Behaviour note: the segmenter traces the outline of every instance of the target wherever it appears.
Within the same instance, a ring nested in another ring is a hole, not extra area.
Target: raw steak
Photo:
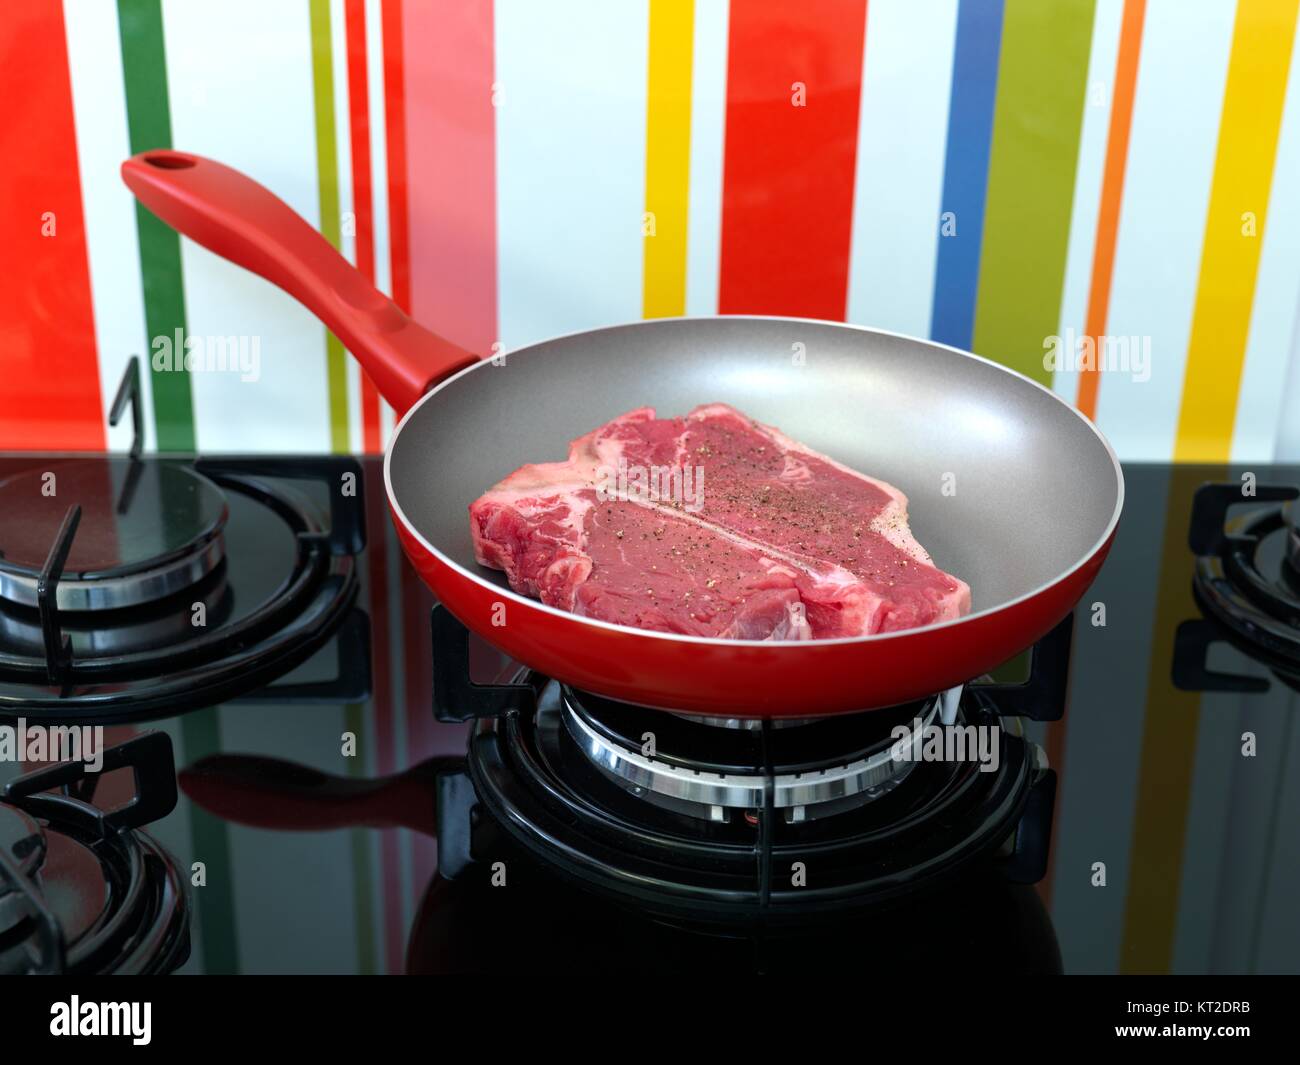
[[[967,584],[937,568],[907,527],[906,497],[892,486],[850,469],[723,404],[698,406],[684,418],[659,419],[652,408],[634,409],[572,442],[567,461],[523,466],[470,505],[471,528],[478,562],[504,571],[513,589],[575,614],[645,629],[702,636],[762,640],[846,637],[912,628],[960,616],[971,607]]]

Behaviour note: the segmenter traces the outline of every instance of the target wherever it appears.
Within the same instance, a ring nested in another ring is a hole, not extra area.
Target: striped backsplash
[[[0,288],[0,449],[125,447],[128,429],[107,429],[105,413],[127,360],[174,336],[254,338],[258,376],[151,366],[144,382],[148,446],[166,450],[379,451],[392,430],[393,415],[335,338],[286,296],[176,235],[137,206],[116,173],[128,154],[164,145],[213,157],[245,170],[286,200],[414,317],[484,356],[565,332],[648,316],[760,312],[848,320],[968,347],[1042,381],[1096,420],[1125,459],[1242,462],[1300,458],[1300,75],[1293,70],[1298,0],[547,0],[224,0],[30,0],[0,13],[0,87],[9,103],[0,186],[8,231]],[[1044,359],[1050,336],[1149,361],[1105,369]]]

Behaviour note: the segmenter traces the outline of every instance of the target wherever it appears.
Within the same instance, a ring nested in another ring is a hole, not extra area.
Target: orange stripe
[[[345,0],[345,16],[351,157],[357,267],[373,284],[375,280],[374,226],[372,192],[368,80],[366,42],[367,31],[364,0]],[[378,390],[363,368],[360,372],[363,449],[373,454],[382,450]]]
[[[37,448],[95,450],[105,447],[104,413],[101,399],[70,79],[62,7],[58,0],[38,0],[7,7],[0,35],[0,97],[9,102],[9,112],[0,130],[0,197],[6,219],[4,269],[0,277],[0,450]]]
[[[1099,339],[1106,331],[1117,236],[1146,4],[1146,0],[1125,0],[1115,75],[1108,141],[1096,234],[1088,308],[1085,329],[1095,351],[1100,350]],[[1087,417],[1095,419],[1101,371],[1095,366],[1080,375],[1077,405]]]
[[[1298,0],[1241,0],[1236,16],[1202,256],[1174,455],[1176,461],[1223,462],[1229,461],[1242,371],[1297,18]]]

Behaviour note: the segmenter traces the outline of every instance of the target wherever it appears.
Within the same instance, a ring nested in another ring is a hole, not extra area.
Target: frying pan
[[[871,709],[919,698],[986,673],[1033,643],[1074,607],[1103,564],[1121,513],[1124,482],[1114,451],[1091,423],[1049,390],[993,362],[939,344],[839,323],[768,317],[658,319],[570,334],[510,352],[506,360],[483,361],[418,325],[363,278],[310,225],[260,184],[220,163],[181,152],[150,150],[123,163],[123,179],[143,204],[177,231],[277,285],[311,310],[357,358],[401,419],[384,459],[388,501],[404,551],[433,592],[463,623],[524,664],[598,695],[661,708],[720,716],[795,717]],[[469,502],[520,465],[565,457],[569,441],[626,410],[651,404],[663,415],[680,415],[705,402],[726,402],[849,466],[889,481],[910,496],[911,529],[940,566],[969,582],[973,613],[938,625],[875,636],[807,641],[734,641],[649,632],[569,614],[510,591],[501,574],[475,564],[467,513]]]

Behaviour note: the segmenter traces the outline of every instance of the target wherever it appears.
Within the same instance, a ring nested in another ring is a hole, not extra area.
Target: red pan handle
[[[122,179],[141,202],[165,223],[226,259],[260,275],[294,297],[323,322],[358,359],[381,393],[399,414],[405,413],[431,386],[478,360],[474,355],[418,325],[360,274],[306,221],[269,190],[238,171],[198,155],[166,150],[151,150],[136,155],[121,164]]]
[[[201,759],[178,773],[180,788],[198,806],[226,820],[259,828],[299,831],[327,830],[361,826],[377,828],[405,827],[432,836],[436,830],[436,778],[440,769],[460,766],[461,759],[435,757],[397,775],[374,779],[356,779],[332,775],[298,764],[264,756],[240,754],[214,754]]]

